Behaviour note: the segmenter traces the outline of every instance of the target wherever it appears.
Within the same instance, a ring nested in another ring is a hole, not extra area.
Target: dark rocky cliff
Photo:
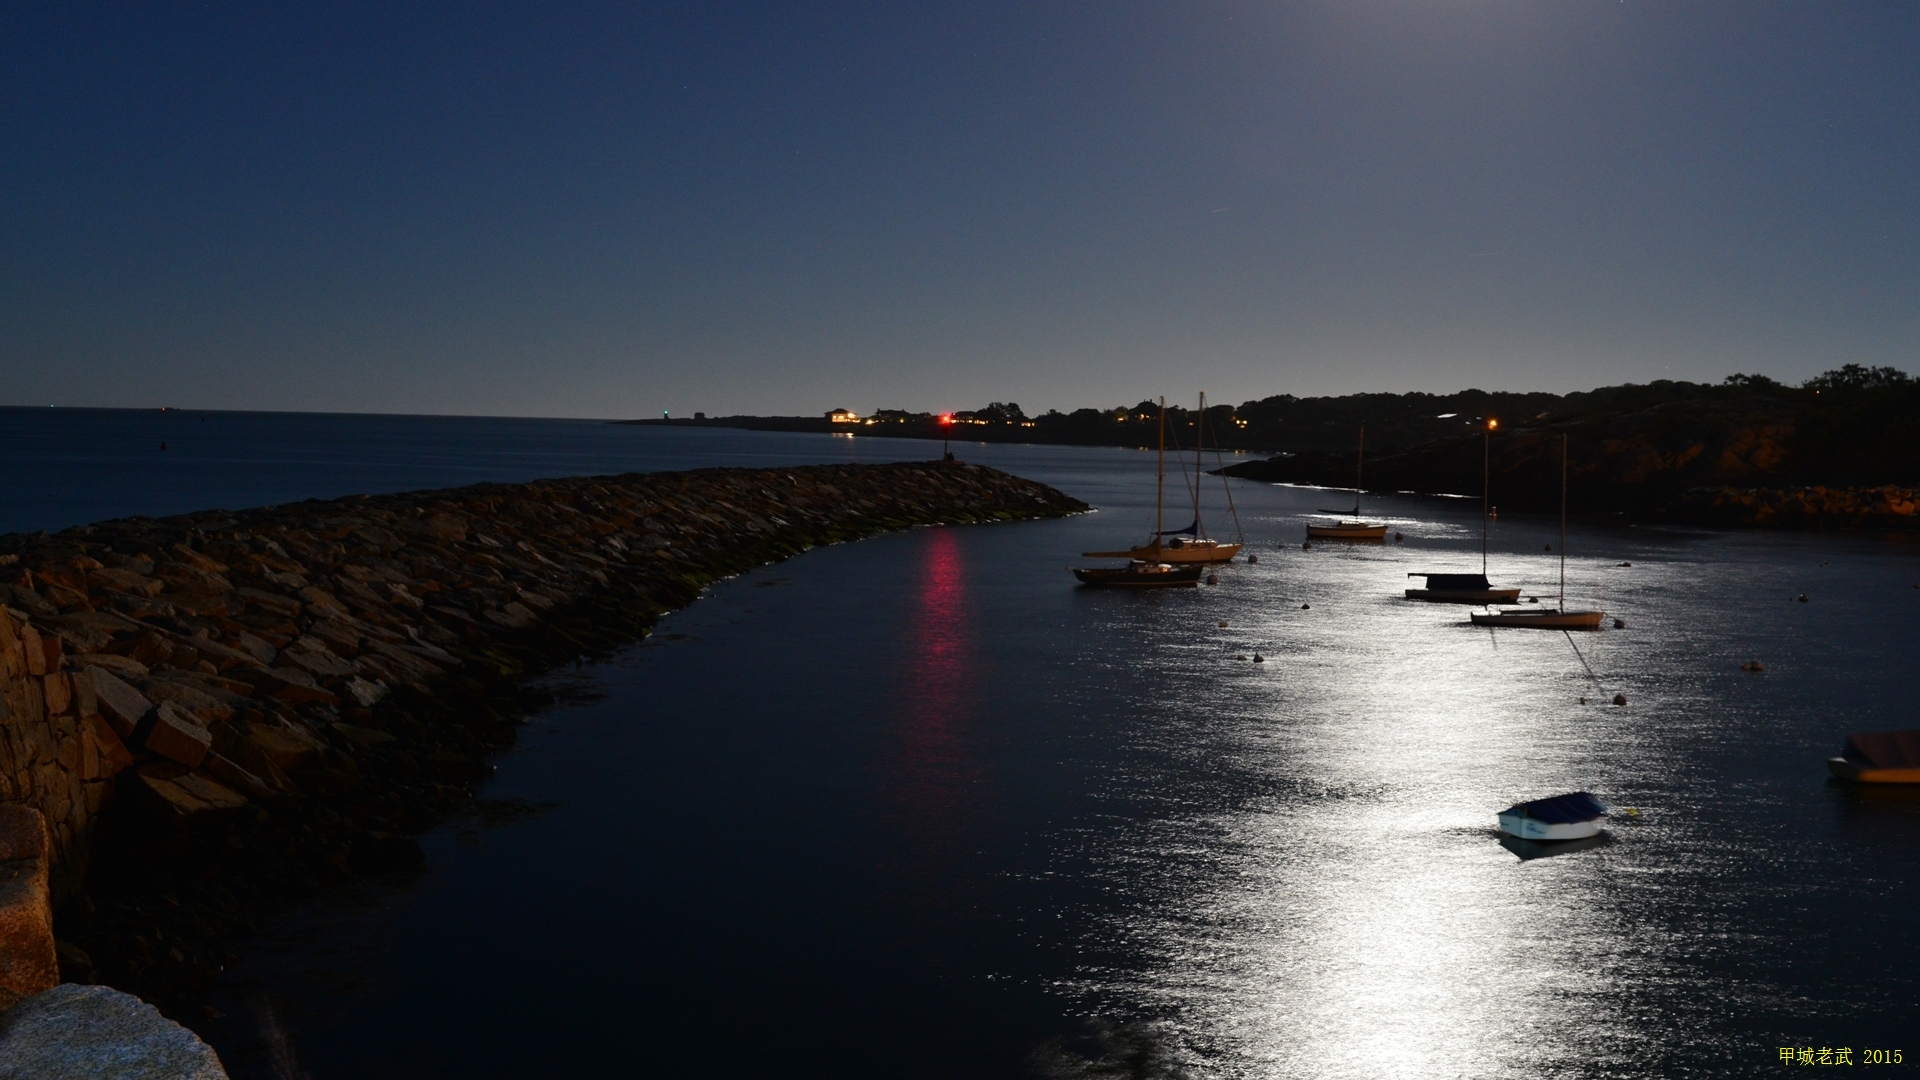
[[[1498,507],[1557,513],[1560,502],[1561,437],[1567,438],[1569,503],[1573,514],[1728,525],[1912,527],[1917,523],[1914,485],[1920,482],[1920,391],[1910,384],[1870,387],[1785,388],[1772,385],[1705,387],[1642,407],[1604,408],[1504,426],[1491,436],[1492,501]],[[1479,494],[1482,482],[1482,436],[1468,432],[1367,459],[1365,477],[1368,490]],[[1352,486],[1356,453],[1306,452],[1229,466],[1229,475],[1269,481]]]

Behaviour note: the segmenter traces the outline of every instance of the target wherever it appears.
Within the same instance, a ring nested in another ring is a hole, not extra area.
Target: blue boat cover
[[[1484,574],[1429,574],[1411,574],[1407,576],[1421,576],[1427,579],[1427,590],[1444,591],[1483,591],[1492,588]]]
[[[1568,824],[1587,821],[1607,814],[1607,807],[1594,796],[1586,792],[1576,792],[1519,804],[1508,809],[1507,813],[1521,813],[1528,817],[1549,824]]]

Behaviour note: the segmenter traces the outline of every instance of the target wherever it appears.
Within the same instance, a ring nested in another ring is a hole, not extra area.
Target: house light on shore
[[[857,424],[861,422],[859,415],[852,410],[842,408],[838,408],[827,412],[826,417],[831,424]]]

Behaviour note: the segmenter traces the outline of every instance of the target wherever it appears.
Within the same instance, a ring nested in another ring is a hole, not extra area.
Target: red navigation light
[[[942,413],[938,421],[943,425],[952,425],[954,421],[952,414],[948,413]]]

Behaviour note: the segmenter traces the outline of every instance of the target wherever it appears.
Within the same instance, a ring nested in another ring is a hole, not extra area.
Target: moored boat
[[[1202,520],[1200,488],[1205,416],[1205,394],[1200,394],[1196,423],[1196,457],[1193,486],[1193,521],[1185,528],[1173,530],[1163,530],[1164,514],[1166,431],[1166,406],[1163,398],[1160,403],[1159,444],[1157,471],[1155,528],[1147,543],[1124,550],[1081,553],[1085,558],[1119,558],[1151,563],[1192,564],[1199,565],[1230,562],[1243,550],[1244,544],[1223,542],[1208,537]],[[1230,488],[1227,495],[1229,510],[1238,526],[1237,510],[1233,507]]]
[[[1323,524],[1310,523],[1307,527],[1307,536],[1311,539],[1323,539],[1365,541],[1384,540],[1389,525],[1368,523],[1359,521],[1338,521],[1333,523]]]
[[[1432,602],[1486,605],[1516,602],[1520,593],[1520,588],[1493,588],[1487,577],[1492,513],[1490,502],[1490,435],[1498,426],[1497,420],[1487,417],[1483,430],[1482,571],[1478,574],[1418,572],[1408,573],[1407,577],[1423,577],[1427,583],[1425,588],[1404,590],[1408,599]]]
[[[1605,613],[1598,611],[1566,611],[1558,609],[1545,609],[1537,610],[1520,608],[1488,613],[1472,612],[1469,617],[1474,625],[1483,626],[1570,630],[1575,629],[1591,630],[1600,628]]]
[[[1498,821],[1503,832],[1522,839],[1540,841],[1576,840],[1598,835],[1609,811],[1607,806],[1590,793],[1582,791],[1517,804],[1498,814]]]
[[[1450,574],[1414,572],[1406,576],[1425,578],[1426,587],[1419,589],[1409,588],[1404,591],[1408,599],[1447,603],[1483,604],[1514,603],[1520,594],[1520,588],[1493,588],[1484,574]]]
[[[1899,731],[1856,734],[1848,737],[1842,756],[1828,759],[1830,773],[1841,779],[1861,783],[1884,784],[1920,784],[1920,730]]]
[[[1309,540],[1317,539],[1355,541],[1383,541],[1389,528],[1387,524],[1337,518],[1333,523],[1308,523],[1306,533]],[[1364,445],[1364,424],[1359,429],[1358,454],[1356,460],[1356,485],[1354,491],[1354,505],[1350,511],[1322,509],[1322,513],[1337,514],[1351,514],[1357,519],[1360,514],[1360,502],[1363,485]]]
[[[1604,611],[1566,611],[1565,604],[1567,510],[1566,506],[1568,439],[1563,433],[1562,456],[1562,498],[1559,589],[1557,606],[1551,610],[1507,609],[1497,612],[1470,614],[1471,623],[1480,626],[1570,630],[1574,629],[1593,630],[1599,628],[1605,616]]]
[[[1124,558],[1154,562],[1201,565],[1214,563],[1229,562],[1242,550],[1243,544],[1225,543],[1208,538],[1175,536],[1164,542],[1157,539],[1146,544],[1123,551],[1101,552],[1083,552],[1083,558]]]
[[[1092,586],[1138,588],[1196,586],[1204,567],[1201,563],[1179,566],[1163,563],[1134,560],[1124,567],[1088,568],[1073,568],[1073,573],[1084,584]]]

